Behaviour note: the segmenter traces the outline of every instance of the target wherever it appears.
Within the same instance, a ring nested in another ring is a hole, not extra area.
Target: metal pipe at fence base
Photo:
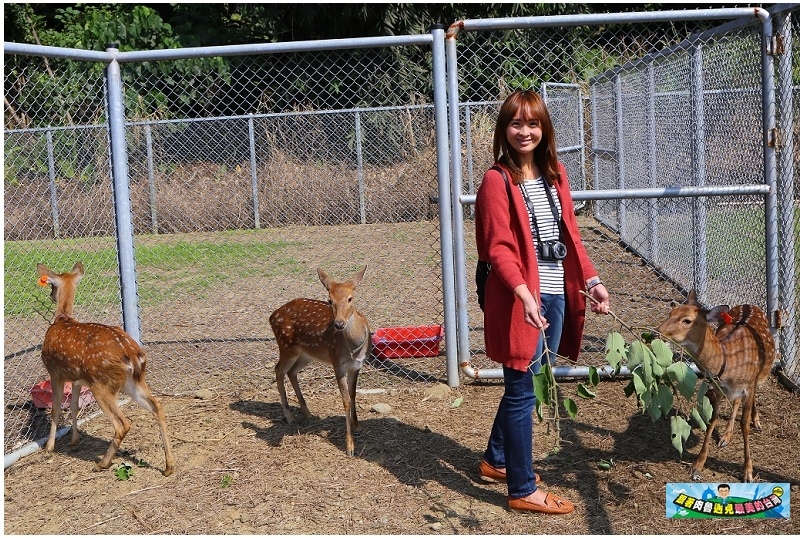
[[[464,375],[476,380],[503,379],[503,368],[483,369],[473,368],[469,362],[461,363],[461,370]],[[574,378],[589,378],[589,366],[556,366],[552,368],[555,379]],[[609,365],[603,367],[597,368],[598,375],[602,378],[626,378],[632,375],[630,370],[626,367],[622,367],[618,373],[614,374],[614,368]],[[693,362],[690,366],[695,373],[701,373]]]
[[[4,454],[4,470],[6,469],[23,457],[30,455],[44,448],[44,447],[48,439],[44,438],[33,442],[32,442],[9,454]],[[65,435],[71,428],[71,426],[65,426],[57,430],[56,437],[58,440]]]
[[[23,457],[30,455],[44,448],[47,441],[47,437],[31,442],[16,450],[8,454],[4,454],[4,469],[6,469]],[[103,414],[102,410],[99,410],[94,413],[82,419],[78,420],[77,424],[79,428],[89,421]],[[57,429],[55,439],[58,440],[65,436],[71,429],[71,424]],[[124,405],[130,402],[129,398],[125,397],[119,400],[119,405]]]

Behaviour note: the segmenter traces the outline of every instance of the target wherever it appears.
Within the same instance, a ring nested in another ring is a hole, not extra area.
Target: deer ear
[[[48,267],[40,263],[37,263],[37,273],[41,276],[50,276],[54,274]]]
[[[718,305],[711,309],[706,315],[706,319],[708,322],[717,323],[722,322],[721,315],[725,313],[728,313],[730,309],[729,305]]]
[[[687,304],[698,305],[696,293],[694,289],[691,289],[689,293],[687,299]]]
[[[319,278],[321,282],[324,286],[326,289],[330,290],[330,280],[327,274],[322,268],[318,268],[317,270]]]
[[[359,285],[363,279],[365,272],[366,272],[367,266],[365,265],[361,270],[352,277],[352,280],[354,287]]]

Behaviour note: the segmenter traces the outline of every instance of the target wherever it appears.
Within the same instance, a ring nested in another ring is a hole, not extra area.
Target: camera
[[[554,261],[563,260],[567,254],[567,248],[563,243],[557,240],[552,240],[548,241],[544,241],[537,244],[537,252],[541,260],[550,261]]]

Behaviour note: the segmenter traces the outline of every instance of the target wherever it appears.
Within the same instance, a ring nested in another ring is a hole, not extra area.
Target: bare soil
[[[354,458],[344,454],[344,419],[340,396],[333,388],[306,396],[314,417],[291,426],[284,421],[274,383],[263,390],[207,397],[162,395],[177,463],[176,473],[163,477],[164,456],[154,419],[140,407],[126,406],[133,425],[110,471],[92,472],[93,463],[106,448],[112,429],[105,418],[89,421],[76,450],[69,450],[69,435],[58,441],[52,458],[40,452],[22,459],[5,471],[5,534],[532,534],[797,534],[800,530],[800,471],[797,448],[800,437],[800,395],[787,392],[772,376],[757,396],[764,429],[751,435],[757,481],[791,483],[791,520],[668,520],[665,516],[665,483],[689,481],[690,464],[699,449],[700,432],[695,429],[682,459],[671,446],[666,421],[653,422],[637,410],[634,399],[623,396],[624,381],[603,381],[596,401],[580,400],[577,420],[561,420],[560,448],[556,447],[557,435],[547,422],[535,424],[535,465],[547,489],[574,501],[576,512],[563,517],[507,513],[505,485],[479,483],[476,471],[503,388],[495,382],[468,382],[455,389],[433,385],[425,388],[362,393],[357,397],[361,428]],[[704,476],[707,482],[739,482],[742,469],[743,443],[739,430],[725,450],[712,448]],[[124,461],[137,464],[129,481],[117,480],[113,468]],[[598,469],[598,461],[614,459],[611,471]],[[379,402],[392,408],[383,415],[371,409]],[[563,392],[575,391],[572,383],[561,383]]]
[[[89,421],[81,429],[81,442],[71,450],[69,435],[59,440],[51,458],[40,452],[23,458],[4,471],[4,534],[585,534],[800,534],[800,394],[789,392],[772,377],[759,389],[758,400],[763,431],[750,434],[757,481],[791,483],[791,520],[667,520],[666,515],[666,483],[690,481],[690,466],[699,449],[701,431],[694,429],[682,458],[671,445],[668,421],[651,422],[622,391],[628,380],[603,380],[596,400],[577,399],[575,382],[561,381],[560,389],[578,401],[578,418],[561,420],[560,436],[549,422],[534,425],[534,465],[546,488],[575,502],[576,512],[562,517],[508,513],[504,484],[481,484],[476,473],[503,389],[499,382],[463,379],[455,390],[428,379],[398,387],[382,383],[378,367],[364,367],[357,404],[361,425],[354,458],[344,454],[345,424],[341,399],[328,370],[309,367],[299,377],[313,417],[289,426],[283,417],[270,363],[254,357],[276,357],[273,343],[257,342],[236,352],[248,360],[237,360],[223,348],[198,344],[161,350],[151,344],[150,386],[159,387],[178,469],[172,476],[163,477],[164,455],[154,419],[135,404],[123,407],[133,425],[109,471],[92,472],[93,465],[109,444],[113,428],[104,416]],[[609,241],[590,229],[583,236],[594,260],[606,259],[600,272],[612,290],[612,307],[647,325],[665,314],[672,287],[645,275],[641,262],[628,253],[604,253]],[[743,471],[743,441],[738,425],[731,444],[722,451],[713,446],[703,478],[709,482],[738,482]],[[434,308],[423,289],[417,302],[399,309],[382,298],[387,289],[377,275],[392,275],[392,263],[378,261],[363,300],[378,320],[413,308],[420,320],[419,311]],[[179,364],[200,354],[225,363],[219,368],[195,367],[194,378],[205,377],[206,394],[175,386]],[[595,365],[607,331],[617,329],[609,317],[588,316],[592,339],[582,358]],[[113,469],[125,461],[134,467],[130,479],[119,480]],[[243,318],[265,308],[254,300],[252,310],[245,300],[236,311]],[[240,383],[245,370],[264,382],[261,388]],[[476,356],[475,367],[497,367],[488,358]],[[309,290],[282,290],[290,295],[318,288],[319,283],[303,283]],[[730,407],[725,403],[718,431],[729,418]],[[600,460],[615,462],[609,471],[598,467]],[[438,371],[429,365],[415,364],[420,372]],[[374,411],[376,404],[388,404],[389,412]],[[213,326],[225,322],[196,316]]]

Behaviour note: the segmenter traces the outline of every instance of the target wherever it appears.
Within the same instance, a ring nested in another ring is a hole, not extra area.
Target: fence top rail
[[[457,21],[450,26],[447,33],[447,39],[453,38],[461,31],[483,31],[546,27],[594,25],[613,23],[642,23],[675,21],[732,19],[746,17],[758,17],[763,23],[769,20],[769,12],[764,9],[755,7],[753,8],[729,8],[686,10],[675,10],[603,14],[539,16],[503,18],[469,19]]]
[[[105,51],[95,51],[9,42],[4,42],[4,54],[26,55],[89,61],[96,61],[108,63],[115,61],[122,63],[133,62],[186,59],[195,58],[273,54],[284,53],[389,47],[396,46],[430,45],[433,41],[432,33],[415,35],[366,37],[254,44],[180,48],[144,51],[129,51],[121,52],[109,45],[109,49]]]
[[[758,195],[765,196],[771,192],[770,186],[765,184],[753,184],[751,185],[713,186],[690,186],[636,189],[613,189],[572,191],[571,195],[574,201],[606,200],[633,199],[664,198],[695,197]],[[458,198],[463,205],[474,204],[477,196],[473,194],[464,194]]]

